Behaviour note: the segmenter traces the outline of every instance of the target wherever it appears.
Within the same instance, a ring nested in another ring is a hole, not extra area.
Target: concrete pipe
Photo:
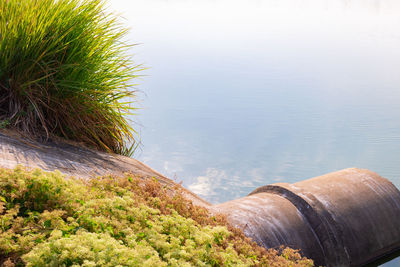
[[[257,189],[246,197],[221,204],[212,207],[213,212],[226,214],[232,224],[244,230],[245,234],[266,248],[276,248],[282,245],[294,248],[301,249],[303,255],[313,259],[316,265],[335,266],[361,266],[400,249],[400,192],[391,182],[370,171],[351,168],[292,184],[282,183],[264,186]]]

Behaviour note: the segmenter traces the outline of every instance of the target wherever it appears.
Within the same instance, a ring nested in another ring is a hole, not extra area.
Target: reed
[[[128,53],[131,46],[123,42],[128,30],[119,21],[115,14],[106,12],[104,0],[0,0],[0,121],[1,125],[16,129],[28,136],[47,138],[53,135],[84,143],[98,149],[130,156],[137,145],[137,133],[130,125],[127,115],[132,114],[135,109],[132,104],[135,98],[132,81],[142,67],[133,63]]]

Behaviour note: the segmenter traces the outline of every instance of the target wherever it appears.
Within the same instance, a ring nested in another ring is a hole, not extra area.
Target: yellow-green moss
[[[124,177],[105,177],[85,182],[73,179],[66,179],[58,172],[44,172],[40,170],[28,171],[20,167],[13,170],[0,169],[0,264],[35,266],[258,266],[312,266],[312,261],[301,257],[299,253],[290,249],[280,251],[263,249],[243,236],[242,232],[229,226],[223,217],[210,217],[206,210],[195,206],[183,198],[178,189],[174,191],[162,187],[156,180],[146,181],[128,175]]]

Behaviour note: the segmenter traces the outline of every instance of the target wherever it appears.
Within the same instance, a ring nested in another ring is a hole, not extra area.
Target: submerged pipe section
[[[210,207],[213,213],[225,213],[232,225],[241,228],[247,236],[266,248],[277,248],[282,245],[301,250],[303,255],[313,259],[316,265],[333,266],[361,266],[400,249],[400,192],[391,182],[371,171],[352,168],[328,174],[292,184],[281,183],[260,187],[245,197]]]

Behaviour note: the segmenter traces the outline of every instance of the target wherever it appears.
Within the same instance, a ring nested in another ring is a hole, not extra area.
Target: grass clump
[[[128,30],[118,23],[116,16],[106,13],[103,0],[0,0],[0,125],[15,128],[28,136],[47,137],[53,135],[84,143],[95,148],[126,155],[131,153],[135,143],[135,132],[128,123],[124,115],[132,112],[131,102],[134,96],[134,91],[128,90],[131,85],[130,80],[135,77],[135,73],[140,67],[134,66],[127,55],[128,46],[122,41]]]
[[[0,169],[0,265],[9,266],[312,266],[312,261],[301,257],[298,252],[287,248],[279,252],[275,250],[265,250],[249,240],[239,230],[231,228],[222,217],[211,217],[205,209],[193,206],[190,202],[183,198],[179,190],[173,192],[159,184],[156,180],[147,181],[128,175],[124,177],[105,177],[85,182],[73,179],[66,179],[58,172],[28,171],[19,167],[13,170]]]

